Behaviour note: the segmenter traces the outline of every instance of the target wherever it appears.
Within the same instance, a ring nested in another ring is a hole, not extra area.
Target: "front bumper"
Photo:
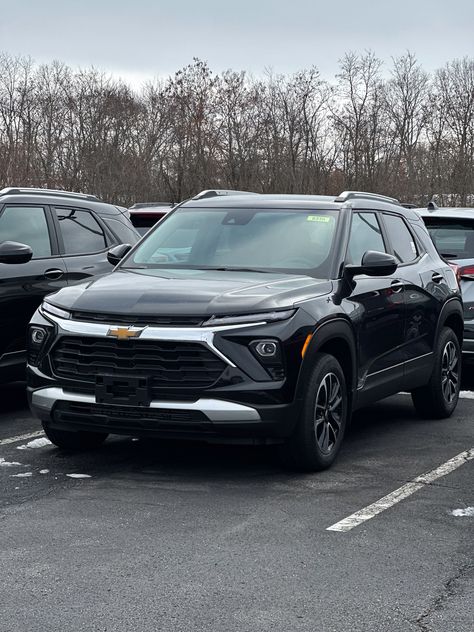
[[[95,384],[77,375],[62,376],[57,373],[52,358],[55,346],[79,334],[93,340],[106,339],[109,325],[64,320],[37,312],[31,321],[34,326],[55,327],[47,342],[27,370],[29,404],[32,411],[44,424],[56,429],[82,430],[139,436],[164,436],[197,438],[201,440],[258,441],[280,441],[292,434],[301,402],[295,396],[297,375],[299,370],[301,342],[301,324],[288,321],[264,325],[263,335],[291,342],[284,347],[289,350],[285,362],[295,370],[287,371],[286,378],[272,380],[250,352],[244,353],[250,340],[263,336],[261,323],[203,331],[196,328],[161,328],[147,327],[139,338],[144,341],[168,340],[180,342],[184,340],[203,345],[224,362],[226,367],[218,380],[210,386],[199,388],[185,383],[178,387],[151,386],[151,399],[145,397],[143,401],[133,397],[103,397]],[[95,379],[101,379],[99,370]],[[120,381],[127,381],[126,374]]]
[[[28,397],[32,413],[49,427],[74,431],[82,430],[126,435],[145,436],[192,438],[208,441],[226,441],[258,440],[264,442],[283,439],[291,434],[295,413],[293,405],[268,406],[259,408],[230,401],[203,397],[195,401],[151,401],[149,406],[123,406],[112,404],[98,404],[94,394],[69,392],[61,387],[46,387],[33,390],[28,387]]]

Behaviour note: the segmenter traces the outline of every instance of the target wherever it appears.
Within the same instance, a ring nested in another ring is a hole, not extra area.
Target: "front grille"
[[[72,402],[58,402],[53,409],[53,420],[58,423],[72,425],[76,427],[85,426],[97,426],[101,428],[109,428],[111,432],[115,430],[153,430],[157,429],[172,430],[184,430],[195,429],[201,431],[211,430],[211,423],[201,411],[193,411],[166,409],[157,409],[138,407],[106,405]]]
[[[97,322],[109,324],[124,324],[128,326],[152,326],[175,327],[199,327],[204,321],[203,317],[193,316],[131,316],[120,314],[92,313],[80,311],[73,311],[72,316],[73,320],[92,322]]]
[[[132,340],[122,341],[111,339],[87,337],[63,337],[56,344],[51,353],[53,371],[57,376],[95,384],[97,375],[105,375],[121,377],[151,377],[151,389],[157,389],[178,387],[193,388],[205,388],[214,384],[222,374],[226,367],[225,363],[206,347],[200,343],[150,340]]]

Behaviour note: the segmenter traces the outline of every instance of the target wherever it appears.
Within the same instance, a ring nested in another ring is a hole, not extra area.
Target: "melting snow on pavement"
[[[40,437],[40,438],[33,440],[26,444],[18,446],[17,447],[18,450],[22,450],[40,448],[50,445],[52,445],[50,441],[45,437]]]
[[[10,476],[13,477],[24,478],[28,477],[32,477],[32,472],[26,472],[24,473],[20,473],[12,475]]]
[[[70,474],[66,474],[67,477],[78,479],[87,478],[91,478],[91,476],[86,474],[72,473]]]
[[[460,517],[466,517],[464,516],[470,517],[474,517],[474,507],[468,507],[460,509],[456,509],[451,512],[453,516]]]
[[[0,457],[0,467],[4,467],[21,466],[22,464],[18,462],[10,462],[6,461],[3,457]]]

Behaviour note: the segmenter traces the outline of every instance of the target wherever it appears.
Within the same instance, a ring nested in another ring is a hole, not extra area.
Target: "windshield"
[[[337,211],[284,210],[264,209],[216,209],[184,208],[178,210],[163,221],[159,225],[124,263],[124,267],[154,267],[173,268],[254,270],[263,272],[282,271],[292,273],[310,272],[321,278],[329,278],[330,262],[338,215]]]
[[[461,219],[423,218],[426,224],[431,237],[439,253],[444,256],[449,258],[464,259],[470,259],[474,258],[474,221]]]

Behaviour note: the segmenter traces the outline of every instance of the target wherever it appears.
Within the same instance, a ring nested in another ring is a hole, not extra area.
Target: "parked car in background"
[[[174,204],[170,202],[154,202],[152,203],[138,203],[129,208],[130,217],[132,223],[141,236],[143,235],[170,211]]]
[[[124,243],[134,245],[140,238],[130,221],[126,209],[102,202],[92,195],[42,189],[20,188],[8,188],[0,191],[0,381],[8,381],[23,377],[26,363],[26,334],[28,322],[46,294],[112,270],[112,266],[107,259],[107,251],[111,246]]]
[[[77,449],[97,446],[111,433],[220,441],[279,443],[283,458],[295,467],[312,471],[330,466],[339,451],[351,411],[403,390],[410,390],[415,407],[421,416],[441,418],[452,415],[459,397],[463,316],[459,287],[452,269],[438,254],[419,215],[386,197],[348,191],[337,197],[291,195],[215,195],[189,200],[180,205],[132,249],[120,245],[109,252],[112,262],[123,259],[113,273],[47,297],[29,324],[28,395],[32,411],[41,419],[47,437],[60,448]]]
[[[437,208],[431,205],[427,208],[416,210],[421,216],[440,255],[450,262],[457,275],[462,293],[464,308],[464,327],[463,356],[465,360],[474,360],[474,209],[464,208]]]

